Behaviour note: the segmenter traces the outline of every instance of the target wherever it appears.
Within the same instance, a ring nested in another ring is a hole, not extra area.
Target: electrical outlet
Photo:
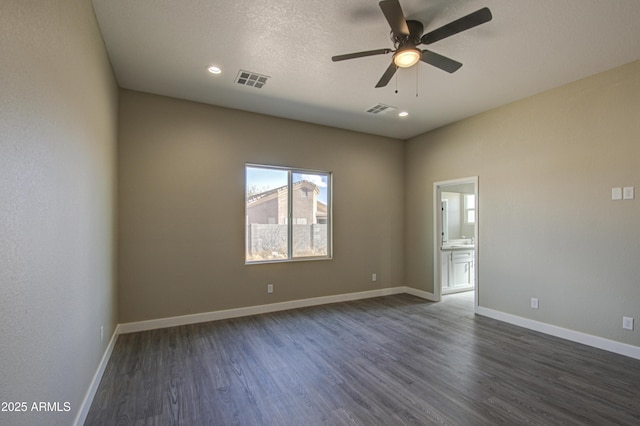
[[[634,329],[634,318],[632,317],[627,317],[623,316],[623,325],[622,323],[623,329],[632,330]]]
[[[623,187],[623,199],[626,200],[633,200],[634,198],[634,187]]]
[[[372,282],[376,282],[377,280],[377,275],[378,274],[374,273],[372,275],[371,281],[372,279]]]
[[[538,309],[539,305],[538,302],[538,298],[531,298],[531,308],[534,309]]]
[[[273,284],[268,284],[267,287],[267,293],[269,294],[273,293]]]

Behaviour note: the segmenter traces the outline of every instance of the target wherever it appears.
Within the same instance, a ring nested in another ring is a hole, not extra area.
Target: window
[[[475,194],[465,194],[464,199],[465,223],[472,224],[476,222],[476,213],[475,198]]]
[[[246,248],[245,263],[258,263],[296,260],[331,259],[331,173],[324,172],[258,165],[245,165],[245,200]]]

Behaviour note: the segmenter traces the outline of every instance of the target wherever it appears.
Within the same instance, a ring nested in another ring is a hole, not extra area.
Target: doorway
[[[478,305],[478,270],[479,232],[478,234],[479,203],[478,176],[437,182],[434,183],[434,293],[436,300],[440,301],[444,295],[465,292],[473,292],[474,304],[474,313]]]

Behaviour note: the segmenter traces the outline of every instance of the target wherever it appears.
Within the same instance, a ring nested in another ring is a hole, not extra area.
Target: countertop
[[[442,252],[443,251],[449,251],[468,250],[475,250],[475,245],[470,245],[454,244],[452,245],[446,245],[441,247]]]

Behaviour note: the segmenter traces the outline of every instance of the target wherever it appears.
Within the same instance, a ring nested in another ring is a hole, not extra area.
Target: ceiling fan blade
[[[379,2],[379,5],[393,32],[394,36],[402,35],[406,36],[410,34],[408,26],[406,22],[404,14],[398,0],[384,0]]]
[[[428,50],[422,50],[421,62],[422,61],[450,73],[457,71],[462,65],[461,63],[449,58]]]
[[[386,86],[395,73],[398,67],[392,62],[385,72],[384,73],[378,82],[375,87],[378,88]]]
[[[449,23],[422,36],[421,41],[424,44],[430,44],[438,41],[458,33],[490,21],[492,17],[491,11],[486,7]]]
[[[357,52],[353,53],[334,56],[332,57],[332,61],[336,62],[345,60],[358,58],[389,53],[393,51],[390,49],[379,49],[375,50]]]

